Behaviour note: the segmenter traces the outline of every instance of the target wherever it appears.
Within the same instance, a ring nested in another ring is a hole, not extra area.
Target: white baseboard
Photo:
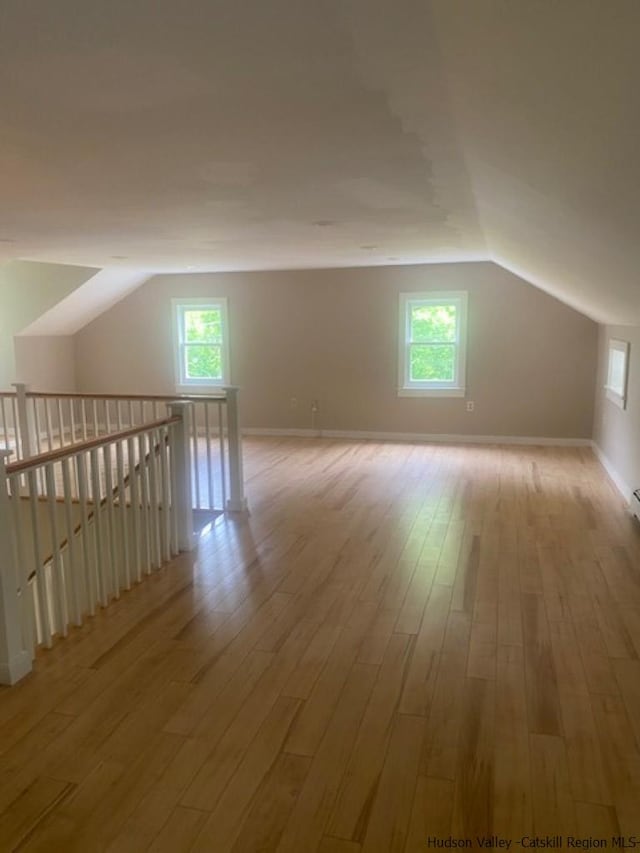
[[[622,496],[627,504],[630,503],[633,490],[632,488],[619,473],[595,441],[591,441],[591,445],[595,454],[611,480]]]
[[[252,428],[242,429],[244,435],[320,438],[338,438],[362,440],[383,440],[401,442],[443,443],[460,444],[500,444],[548,446],[591,446],[591,439],[581,438],[565,438],[543,437],[472,435],[387,432],[339,430],[324,430],[277,428]]]

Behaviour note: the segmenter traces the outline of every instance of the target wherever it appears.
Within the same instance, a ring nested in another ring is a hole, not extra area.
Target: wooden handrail
[[[185,401],[190,402],[226,402],[226,395],[162,395],[106,394],[102,393],[90,394],[74,392],[45,392],[27,391],[26,396],[31,398],[54,399],[89,399],[113,401],[134,402],[140,401],[159,402]],[[8,393],[4,396],[15,396],[17,395]]]
[[[6,473],[10,476],[24,473],[30,470],[74,456],[87,451],[123,440],[164,426],[168,426],[181,422],[180,416],[173,416],[135,427],[90,439],[17,462],[6,466]]]

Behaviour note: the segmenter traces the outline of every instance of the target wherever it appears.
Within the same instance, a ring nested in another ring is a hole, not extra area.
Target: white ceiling
[[[4,127],[0,140],[0,257],[161,271],[289,268],[493,259],[601,321],[640,323],[638,187],[640,2],[633,0],[205,0],[72,0],[12,2],[0,6],[0,105]]]

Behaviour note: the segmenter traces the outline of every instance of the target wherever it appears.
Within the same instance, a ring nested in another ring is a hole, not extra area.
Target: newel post
[[[239,415],[238,396],[239,387],[235,386],[228,386],[224,388],[226,393],[228,442],[229,456],[229,498],[226,506],[226,510],[239,512],[247,510],[247,502],[244,492],[244,485],[242,451],[242,446]]]
[[[0,684],[13,685],[32,670],[31,653],[25,648],[21,620],[22,609],[17,580],[19,574],[13,536],[13,527],[6,469],[6,460],[11,451],[0,450]]]
[[[14,430],[16,434],[16,447],[21,459],[25,459],[30,458],[33,454],[33,447],[35,447],[35,427],[28,415],[27,396],[28,386],[24,383],[12,383],[16,390],[18,423],[14,425]]]
[[[170,447],[172,463],[175,473],[176,493],[174,497],[176,504],[178,524],[178,547],[180,551],[189,551],[194,549],[194,531],[192,501],[191,466],[191,458],[188,425],[188,415],[189,409],[193,404],[186,401],[174,401],[167,406],[171,417],[180,416],[180,422],[172,426],[170,432]]]

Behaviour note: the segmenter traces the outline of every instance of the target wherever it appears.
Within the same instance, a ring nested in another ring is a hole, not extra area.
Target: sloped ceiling
[[[19,332],[20,337],[72,335],[148,280],[150,274],[143,270],[129,270],[123,267],[108,267],[97,272],[51,307],[45,311]]]
[[[635,0],[479,0],[438,0],[434,5],[451,98],[489,252],[493,259],[597,319],[623,323],[640,321],[640,207],[638,201],[640,168],[640,4]]]
[[[89,4],[84,0],[5,4],[0,7],[0,102],[3,118],[0,171],[4,203],[0,212],[0,255],[103,267],[121,265],[155,272],[345,266],[491,258],[601,321],[640,323],[637,232],[638,63],[635,48],[640,32],[640,4],[633,0],[412,0],[183,0],[113,0]]]

